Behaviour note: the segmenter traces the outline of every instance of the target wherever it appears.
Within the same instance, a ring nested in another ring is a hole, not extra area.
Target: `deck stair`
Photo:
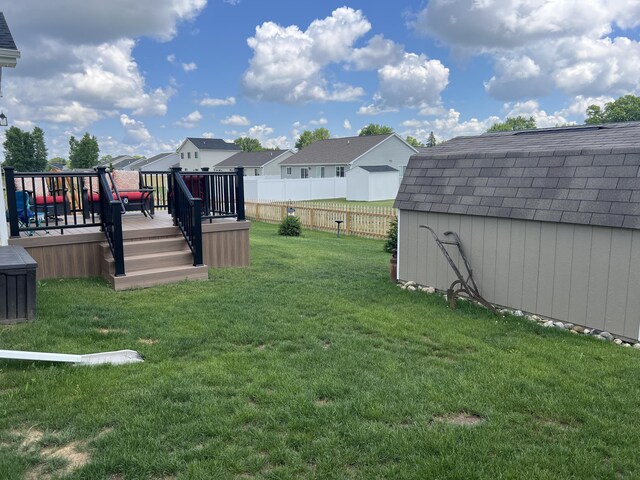
[[[105,279],[110,282],[115,290],[125,290],[137,288],[143,288],[186,280],[208,280],[208,269],[206,265],[193,267],[193,256],[184,238],[177,227],[163,227],[163,228],[126,232],[124,241],[125,269],[126,275],[119,277],[114,276],[115,264],[107,242],[101,243],[102,259],[102,274]]]

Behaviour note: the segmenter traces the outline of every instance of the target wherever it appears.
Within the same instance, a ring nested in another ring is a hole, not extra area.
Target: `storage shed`
[[[359,166],[348,171],[346,175],[347,181],[347,200],[352,201],[373,201],[393,199],[397,195],[400,178],[398,169],[386,165],[373,165],[371,166]]]
[[[569,127],[488,134],[472,137],[458,137],[411,158],[394,204],[399,210],[398,278],[445,290],[455,277],[428,231],[418,227],[429,224],[441,237],[446,230],[458,232],[482,296],[492,303],[553,319],[608,331],[615,335],[637,340],[640,335],[640,122]]]

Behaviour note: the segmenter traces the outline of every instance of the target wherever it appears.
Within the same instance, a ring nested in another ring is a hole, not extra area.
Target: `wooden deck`
[[[11,245],[22,245],[38,263],[37,279],[91,277],[103,275],[103,250],[100,245],[106,243],[106,238],[99,227],[92,226],[66,229],[63,233],[52,225],[48,231],[35,231],[32,237],[23,232],[21,237],[8,239]],[[250,221],[237,221],[232,218],[223,218],[210,221],[206,220],[202,222],[204,263],[211,268],[234,266],[247,266],[249,262],[249,245],[248,234]],[[136,212],[127,212],[122,218],[124,240],[129,243],[173,237],[183,238],[178,228],[174,226],[170,215],[165,211],[157,211],[153,219]]]

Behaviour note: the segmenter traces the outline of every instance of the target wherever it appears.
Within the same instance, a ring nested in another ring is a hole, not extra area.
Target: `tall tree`
[[[389,134],[394,133],[394,129],[388,126],[371,123],[359,131],[359,136],[380,135]]]
[[[237,145],[244,151],[248,152],[253,151],[262,151],[263,148],[258,139],[247,137],[240,137],[234,140],[234,142]]]
[[[3,143],[5,159],[5,164],[9,166],[13,166],[16,170],[24,172],[33,172],[46,171],[47,165],[47,151],[44,138],[44,132],[39,127],[35,127],[32,132],[24,131],[17,127],[13,126],[7,130],[4,143]]]
[[[419,141],[415,138],[411,136],[407,136],[406,138],[406,142],[410,145],[416,148],[419,147],[423,147],[424,145]]]
[[[31,133],[31,137],[33,145],[33,166],[35,167],[35,171],[46,171],[47,167],[47,150],[44,138],[44,133],[42,129],[36,126]]]
[[[429,147],[433,147],[437,145],[437,140],[432,130],[427,140],[426,146]]]
[[[92,168],[98,164],[99,154],[99,148],[96,136],[91,136],[87,131],[79,142],[72,134],[69,140],[70,151],[69,158],[71,168]]]
[[[500,132],[504,131],[525,130],[536,129],[537,127],[535,119],[533,116],[528,117],[520,116],[514,117],[507,117],[504,122],[498,122],[491,126],[486,132]]]
[[[319,140],[330,139],[330,132],[325,128],[318,128],[312,131],[305,130],[296,141],[295,148],[299,150]]]
[[[585,122],[587,124],[610,123],[615,122],[640,121],[640,97],[632,95],[625,95],[612,102],[606,103],[603,109],[596,105],[589,105],[586,111],[587,118]]]

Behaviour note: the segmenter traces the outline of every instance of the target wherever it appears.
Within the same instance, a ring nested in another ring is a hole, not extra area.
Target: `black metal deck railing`
[[[123,207],[120,201],[114,200],[111,185],[107,180],[107,176],[106,167],[97,167],[97,171],[99,188],[99,207],[101,223],[101,229],[104,233],[114,259],[115,267],[115,276],[125,276],[124,251],[124,247],[122,227],[122,221]]]
[[[237,168],[235,172],[210,172],[206,167],[200,172],[181,172],[182,177],[193,196],[202,199],[202,218],[212,220],[218,218],[237,218],[237,220],[245,220],[244,195],[244,168]]]
[[[202,238],[202,201],[199,197],[194,197],[187,187],[180,173],[180,167],[172,169],[172,173],[170,177],[170,195],[171,203],[170,210],[173,217],[174,223],[179,228],[186,240],[193,254],[194,259],[193,266],[203,265]]]
[[[14,167],[4,167],[10,232],[11,237],[19,237],[21,232],[32,234],[36,231],[60,230],[62,234],[67,229],[88,227],[101,225],[98,209],[93,206],[99,187],[98,175],[95,171],[87,172],[15,172]]]
[[[122,224],[122,216],[126,211],[123,204],[114,198],[113,187],[114,183],[105,167],[97,167],[95,171],[15,172],[13,167],[5,167],[8,216],[11,237],[18,237],[22,234],[31,235],[37,231],[59,230],[62,234],[66,229],[89,227],[99,227],[104,232],[115,260],[116,275],[125,275],[124,262]],[[173,217],[175,225],[179,226],[194,255],[194,265],[202,265],[202,221],[206,219],[211,222],[218,218],[236,218],[240,221],[245,220],[243,169],[239,168],[234,172],[212,172],[207,169],[197,172],[182,172],[180,168],[174,168],[170,171],[149,171],[140,173],[141,184],[152,188],[155,209],[167,209]]]

